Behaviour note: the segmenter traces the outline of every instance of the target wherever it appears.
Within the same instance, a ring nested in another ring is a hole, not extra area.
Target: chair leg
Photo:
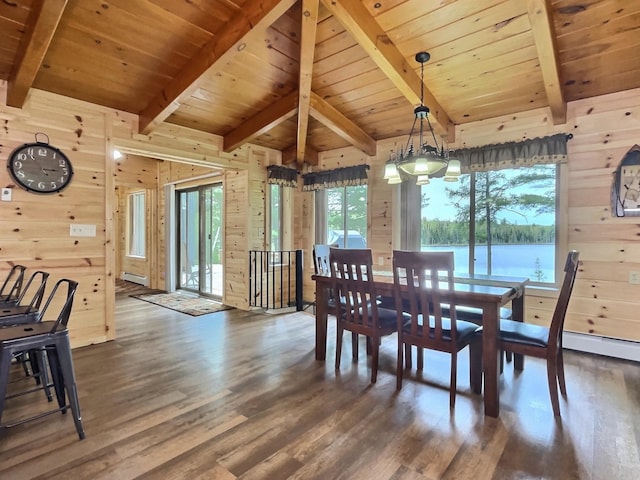
[[[1,420],[4,407],[7,388],[7,386],[9,379],[9,373],[11,361],[11,353],[2,349],[0,352],[0,425],[2,425]]]
[[[514,369],[519,371],[523,371],[524,369],[524,355],[516,353],[513,353],[514,365]]]
[[[421,347],[416,347],[417,353],[417,368],[418,372],[423,370],[423,365],[424,357],[423,352],[424,354],[424,349]]]
[[[370,340],[372,352],[371,358],[372,366],[371,383],[376,383],[377,379],[378,367],[378,360],[380,343],[379,338],[375,337],[371,337]]]
[[[78,435],[81,440],[85,438],[85,434],[82,422],[74,371],[71,352],[69,337],[66,336],[59,339],[56,345],[61,370],[64,382],[65,389],[67,393],[71,410]]]
[[[559,348],[557,355],[557,371],[558,381],[561,393],[565,398],[567,395],[564,370],[563,353],[562,348]]]
[[[556,364],[555,359],[547,358],[547,371],[549,391],[553,410],[555,416],[559,417],[560,413],[558,393],[557,378],[557,368]]]
[[[453,352],[451,356],[451,368],[450,391],[450,408],[454,408],[455,404],[457,385],[457,352]]]
[[[45,354],[43,350],[37,349],[29,352],[29,357],[34,356],[35,357],[38,370],[37,378],[39,379],[48,401],[52,401],[53,399],[50,388],[49,378],[47,372],[47,366],[45,360]]]
[[[410,344],[404,344],[405,356],[405,363],[404,368],[409,369],[413,368],[412,367],[412,348]]]
[[[407,345],[404,345],[404,351],[403,348],[403,343],[401,334],[399,332],[398,337],[397,362],[396,374],[397,378],[397,383],[396,387],[398,391],[402,388],[403,374],[404,364],[404,360],[403,356],[404,356]]]
[[[336,345],[336,350],[335,369],[339,371],[340,365],[341,356],[342,348],[342,339],[344,331],[343,329],[338,322],[337,330]]]
[[[353,363],[357,363],[359,354],[358,351],[358,347],[359,337],[357,333],[353,332],[352,333],[352,359]]]

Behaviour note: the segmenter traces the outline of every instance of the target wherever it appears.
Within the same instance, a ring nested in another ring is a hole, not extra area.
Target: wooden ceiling
[[[566,102],[640,87],[640,1],[631,0],[193,0],[0,0],[0,79],[8,81],[7,105],[21,108],[31,87],[138,114],[141,132],[148,133],[164,121],[224,136],[225,151],[250,142],[284,151],[284,161],[316,163],[318,151],[353,145],[373,156],[376,140],[407,135],[413,121],[413,109],[420,101],[420,65],[414,58],[418,51],[428,51],[432,59],[425,65],[424,102],[431,110],[430,119],[442,136],[454,125],[548,106],[556,124],[566,122]]]

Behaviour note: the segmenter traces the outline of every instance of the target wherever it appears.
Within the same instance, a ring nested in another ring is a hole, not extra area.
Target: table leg
[[[483,306],[483,331],[482,335],[483,349],[484,395],[485,416],[498,417],[499,413],[499,396],[498,385],[499,371],[498,352],[499,354],[498,340],[499,305],[494,303]]]
[[[328,289],[317,281],[316,282],[316,308],[315,312],[316,330],[316,335],[315,356],[316,360],[324,361],[326,358],[327,334],[328,306]]]
[[[525,296],[524,294],[519,297],[512,300],[513,320],[521,322],[525,322],[524,313],[524,302]],[[514,354],[514,369],[520,371],[524,369],[524,356],[521,354]]]

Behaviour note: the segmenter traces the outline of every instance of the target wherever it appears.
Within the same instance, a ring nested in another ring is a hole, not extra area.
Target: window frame
[[[348,189],[364,187],[366,190],[366,198],[364,202],[365,212],[365,219],[366,219],[364,232],[361,234],[368,249],[368,236],[369,196],[370,188],[366,183],[361,185],[349,185],[329,188],[316,191],[316,201],[315,230],[316,234],[315,239],[315,243],[320,244],[327,244],[329,232],[328,217],[328,190],[343,189],[343,200],[348,198]],[[347,233],[344,237],[345,244],[348,244],[349,233],[348,224],[348,203],[343,201],[341,205],[342,223],[342,231]],[[343,248],[350,248],[346,246]]]
[[[544,281],[540,282],[530,279],[528,284],[533,288],[547,289],[558,287],[562,279],[562,272],[564,265],[564,259],[568,251],[568,236],[567,217],[568,203],[566,194],[568,187],[567,179],[568,175],[568,168],[566,163],[557,163],[555,177],[555,222],[554,277],[552,281]],[[404,225],[414,225],[422,221],[421,208],[412,208],[411,203],[421,205],[421,188],[416,188],[412,190],[410,186],[406,191],[413,192],[413,200],[408,200],[401,212]],[[475,233],[474,228],[475,222],[470,222],[469,229],[469,251],[467,267],[471,275],[473,259],[472,253],[477,246],[474,241]],[[421,229],[405,232],[408,245],[417,245],[417,249],[421,249]],[[440,181],[439,178],[433,181]]]

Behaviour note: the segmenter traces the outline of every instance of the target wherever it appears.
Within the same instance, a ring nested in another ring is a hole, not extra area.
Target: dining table
[[[479,389],[484,388],[484,415],[495,418],[499,416],[499,382],[500,370],[498,333],[501,307],[511,303],[512,320],[524,321],[525,286],[530,279],[523,277],[513,277],[482,275],[475,276],[455,277],[453,293],[440,290],[442,302],[454,302],[455,305],[476,308],[481,311],[483,362],[483,383],[473,386],[475,393],[483,393]],[[316,274],[311,277],[315,281],[316,291],[315,326],[316,330],[315,345],[315,358],[319,361],[326,360],[327,338],[327,324],[329,312],[329,294],[332,283],[331,276]],[[395,299],[395,288],[391,272],[373,272],[373,278],[376,294],[387,299]],[[522,362],[521,357],[513,361]]]

